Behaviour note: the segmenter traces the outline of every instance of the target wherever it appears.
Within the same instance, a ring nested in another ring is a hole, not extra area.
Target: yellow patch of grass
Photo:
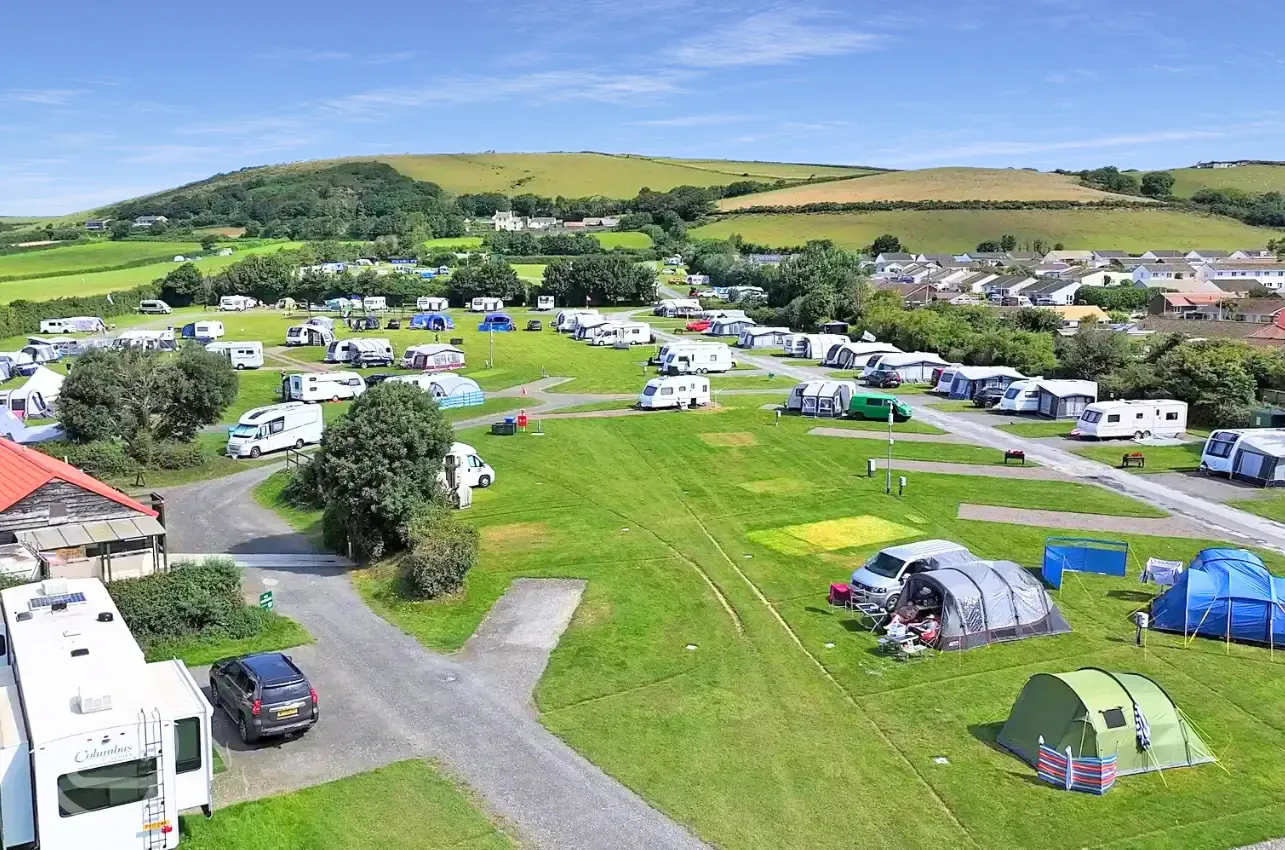
[[[783,495],[806,492],[813,489],[813,485],[799,479],[785,478],[777,478],[765,480],[744,482],[735,485],[749,492],[757,494],[779,494]]]
[[[481,530],[481,538],[483,546],[498,548],[522,548],[541,543],[546,539],[547,528],[544,522],[523,522],[497,526],[486,527]]]
[[[917,535],[915,529],[875,516],[865,515],[750,532],[748,538],[752,541],[789,555],[807,555],[823,552],[871,545]]]
[[[753,434],[746,432],[726,432],[724,433],[700,433],[700,438],[708,445],[718,447],[743,447],[755,445],[755,438]]]

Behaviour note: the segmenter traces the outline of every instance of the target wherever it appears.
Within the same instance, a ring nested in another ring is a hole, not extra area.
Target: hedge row
[[[970,201],[943,201],[922,200],[916,201],[822,202],[799,205],[754,206],[725,211],[725,215],[851,212],[918,211],[973,210],[997,210],[1006,211],[1029,210],[1119,209],[1164,209],[1185,208],[1183,204],[1158,202],[1112,200],[1085,202],[1057,200],[1005,201],[976,200]]]
[[[0,338],[39,333],[41,320],[76,316],[96,316],[105,318],[136,313],[141,300],[158,298],[159,288],[154,284],[145,284],[128,290],[99,295],[66,297],[45,301],[17,300],[5,305],[0,305]]]
[[[262,627],[255,608],[249,608],[243,600],[240,570],[231,559],[208,559],[200,564],[175,564],[168,573],[155,573],[144,577],[113,582],[108,585],[109,592],[135,637],[143,644],[155,639],[184,637],[198,634],[235,639],[253,636]]]
[[[149,457],[142,459],[131,456],[124,442],[112,440],[98,440],[82,443],[59,440],[37,444],[33,446],[44,453],[62,460],[97,478],[123,478],[141,469],[179,470],[200,467],[206,459],[199,443],[161,442],[148,446]]]

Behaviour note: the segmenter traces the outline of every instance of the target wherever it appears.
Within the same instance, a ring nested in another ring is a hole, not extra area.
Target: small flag
[[[1133,707],[1135,719],[1135,731],[1138,747],[1143,750],[1147,750],[1151,747],[1151,742],[1149,725],[1139,706],[1135,703]]]

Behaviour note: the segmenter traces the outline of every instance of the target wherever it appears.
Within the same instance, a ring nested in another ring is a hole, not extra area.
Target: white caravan
[[[1185,430],[1187,422],[1187,403],[1175,400],[1096,401],[1086,407],[1070,433],[1072,437],[1098,439],[1121,438],[1176,437]]]
[[[103,319],[96,317],[70,317],[59,319],[48,319],[40,321],[40,333],[44,334],[55,333],[93,333],[107,330]]]
[[[212,756],[212,709],[183,662],[172,660],[148,663],[103,583],[93,578],[26,583],[3,591],[4,636],[0,672],[0,808],[4,847],[91,848],[98,850],[173,850],[180,842],[179,812],[196,807],[211,812]]]
[[[233,368],[237,370],[261,368],[264,364],[263,349],[261,342],[255,341],[247,342],[218,342],[210,343],[205,346],[206,350],[215,353],[220,354],[228,359]]]
[[[287,331],[285,342],[286,346],[295,346],[328,345],[334,341],[333,331],[323,326],[309,323],[309,324],[291,326]]]
[[[554,328],[561,333],[574,333],[580,318],[585,317],[599,318],[601,314],[595,309],[564,309],[556,314],[554,321]]]
[[[379,312],[388,310],[386,296],[367,296],[362,299],[362,306],[364,310]]]
[[[576,319],[573,338],[577,340],[588,340],[595,336],[600,328],[605,330],[609,326],[613,326],[617,323],[603,316],[583,316]]]
[[[685,375],[654,378],[648,381],[640,395],[637,407],[641,409],[685,409],[707,405],[710,400],[710,386],[707,378],[697,376]]]
[[[302,449],[304,445],[319,443],[324,432],[324,421],[320,407],[300,402],[290,402],[252,409],[241,416],[237,425],[230,427],[226,451],[227,455],[234,458],[258,458],[261,454],[288,448]]]
[[[699,374],[728,372],[736,366],[730,347],[723,343],[702,343],[704,344],[670,345],[658,369],[661,374],[676,375],[694,373]]]
[[[465,484],[471,488],[487,488],[495,481],[495,470],[482,459],[475,448],[467,444],[454,442],[447,455],[455,458],[457,470],[463,475]],[[439,480],[442,484],[446,484],[445,462],[442,471],[439,475]]]
[[[442,312],[448,309],[449,305],[448,299],[443,297],[418,297],[416,300],[416,310],[422,312]]]
[[[356,398],[367,389],[361,376],[353,372],[330,372],[326,373],[307,373],[290,375],[287,381],[289,400],[310,402],[331,401]]]
[[[541,312],[554,310],[555,306],[555,297],[542,295],[537,297],[537,302],[534,309]]]
[[[220,298],[218,306],[218,311],[245,311],[251,308],[255,303],[253,299],[246,296],[234,295],[227,295]]]
[[[599,332],[590,339],[589,344],[596,346],[614,345],[621,343],[632,345],[649,344],[652,340],[650,324],[642,322],[609,323],[605,328],[599,328]]]
[[[502,299],[491,297],[477,297],[472,299],[469,305],[468,311],[478,313],[497,312],[504,310],[504,303]]]
[[[1039,401],[1039,387],[1040,379],[1026,379],[1015,381],[1009,385],[997,407],[1001,412],[1012,413],[1037,412]]]
[[[140,301],[138,309],[140,313],[149,314],[168,314],[172,312],[172,308],[165,301],[157,299],[146,299]]]

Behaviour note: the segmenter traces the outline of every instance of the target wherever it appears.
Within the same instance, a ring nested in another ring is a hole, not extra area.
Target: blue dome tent
[[[1152,628],[1190,635],[1200,635],[1273,646],[1279,637],[1285,643],[1285,579],[1270,575],[1259,557],[1244,549],[1210,548],[1198,553],[1172,587],[1151,603]]]
[[[454,329],[454,324],[448,315],[436,312],[418,314],[411,318],[409,328],[413,330],[419,330],[438,331]]]

